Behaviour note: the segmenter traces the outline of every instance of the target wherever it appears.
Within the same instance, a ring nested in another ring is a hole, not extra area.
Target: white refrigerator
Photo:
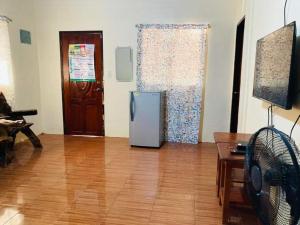
[[[164,140],[164,126],[165,104],[165,92],[130,92],[130,120],[129,124],[130,136],[130,145],[133,146],[148,147],[152,147],[159,148],[162,144]]]

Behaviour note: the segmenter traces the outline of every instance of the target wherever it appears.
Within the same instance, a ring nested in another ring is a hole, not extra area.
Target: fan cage
[[[300,174],[299,170],[300,158],[300,153],[294,141],[289,136],[278,130],[272,127],[267,127],[259,130],[252,136],[249,142],[246,155],[245,166],[246,188],[251,200],[257,211],[257,213],[264,225],[300,225],[300,221],[298,221],[299,211],[300,207],[293,211],[294,217],[291,214],[291,207],[287,200],[286,192],[283,188],[288,178],[280,179],[279,177],[277,182],[275,177],[273,177],[275,183],[278,182],[278,185],[270,185],[266,182],[263,182],[262,189],[259,194],[256,192],[251,184],[250,170],[253,165],[259,165],[262,174],[264,174],[271,169],[281,171],[290,167],[296,169],[294,174],[295,178],[293,182],[297,188],[297,195],[300,199]]]

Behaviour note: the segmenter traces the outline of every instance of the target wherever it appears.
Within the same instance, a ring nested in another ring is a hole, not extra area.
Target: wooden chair
[[[9,104],[8,104],[4,95],[1,91],[0,94],[0,118],[6,118],[10,120],[17,121],[17,120],[22,121],[21,123],[10,125],[3,125],[2,123],[2,127],[6,129],[8,136],[13,138],[13,144],[15,143],[15,139],[18,132],[21,132],[27,136],[35,148],[42,148],[42,145],[39,139],[30,128],[33,124],[34,123],[27,123],[23,116],[28,116],[37,115],[37,110],[30,110],[16,111],[12,111],[12,110]]]
[[[2,141],[0,147],[0,151],[2,155],[2,160],[7,160],[8,151],[12,149],[15,143],[17,133],[21,132],[27,136],[35,148],[42,148],[42,145],[39,139],[30,128],[34,123],[27,123],[23,116],[28,116],[37,115],[37,110],[12,111],[10,105],[8,104],[4,95],[1,91],[0,93],[0,119],[5,119],[15,121],[15,123],[0,123],[0,128],[3,132],[0,135]]]
[[[12,155],[10,149],[9,145],[10,146],[13,140],[11,137],[0,137],[0,165],[2,166],[6,166],[12,159]]]

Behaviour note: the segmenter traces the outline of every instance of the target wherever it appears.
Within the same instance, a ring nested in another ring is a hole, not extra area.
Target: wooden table
[[[249,141],[252,135],[253,134],[243,133],[238,133],[220,132],[216,132],[215,131],[214,136],[215,143],[220,143],[222,142],[227,143],[231,143],[248,142]]]
[[[218,190],[220,199],[220,203],[222,204],[222,210],[223,214],[222,218],[223,220],[223,224],[227,224],[229,217],[229,207],[230,203],[242,204],[245,200],[242,190],[240,187],[234,189],[232,183],[243,183],[244,181],[243,171],[244,165],[244,159],[245,159],[244,155],[239,155],[231,154],[231,150],[235,148],[237,144],[235,143],[218,143],[217,145],[218,149],[218,153],[220,162],[220,182],[218,186]]]
[[[214,139],[216,144],[221,143],[234,143],[236,144],[240,142],[248,142],[250,139],[252,135],[251,134],[243,133],[238,133],[220,132],[215,132],[214,135]],[[222,161],[220,159],[220,155],[218,152],[217,171],[216,181],[217,189],[217,194],[219,197],[220,191],[220,184],[223,183],[223,179],[224,177],[222,173],[223,171],[221,165]],[[227,152],[227,154],[230,154],[230,152]],[[227,156],[229,155],[225,155],[223,156]]]
[[[244,167],[244,155],[239,155],[231,154],[231,150],[235,148],[239,142],[247,142],[251,139],[251,134],[239,133],[214,132],[214,138],[217,145],[218,151],[218,156],[217,175],[216,179],[217,189],[217,194],[220,200],[220,205],[222,205],[223,217],[223,223],[226,223],[228,220],[228,216],[229,204],[231,196],[231,192],[230,190],[232,182],[243,182],[243,172],[241,169]],[[237,170],[238,167],[240,170]]]

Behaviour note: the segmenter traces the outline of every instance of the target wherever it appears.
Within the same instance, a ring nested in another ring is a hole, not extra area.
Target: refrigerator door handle
[[[131,121],[134,121],[134,94],[135,93],[131,92],[130,97],[130,117]]]

